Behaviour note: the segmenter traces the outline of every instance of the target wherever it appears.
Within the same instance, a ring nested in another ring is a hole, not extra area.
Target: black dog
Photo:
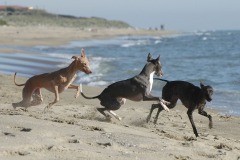
[[[180,99],[184,106],[188,109],[187,113],[193,129],[194,134],[198,137],[198,133],[193,120],[192,114],[195,109],[198,109],[198,113],[209,118],[209,128],[212,128],[212,119],[211,115],[207,114],[207,113],[204,109],[206,103],[206,99],[209,103],[212,99],[213,89],[210,85],[204,86],[201,82],[200,85],[201,88],[185,81],[168,81],[163,79],[155,78],[153,79],[155,79],[167,82],[167,84],[163,87],[162,94],[162,98],[170,103],[171,104],[167,105],[170,109],[175,107],[178,99]],[[155,118],[154,122],[156,125],[159,114],[163,109],[161,105],[162,104],[153,104],[151,108],[150,112],[147,118],[147,123],[150,119],[152,113],[154,109],[158,108],[158,111]]]
[[[121,118],[116,115],[112,110],[117,110],[125,103],[127,98],[128,99],[134,101],[160,101],[159,103],[163,106],[165,110],[169,110],[166,106],[167,102],[162,99],[158,98],[160,97],[155,97],[150,94],[152,87],[154,73],[158,76],[162,76],[163,74],[162,69],[161,71],[160,57],[154,59],[153,60],[151,55],[149,52],[147,59],[147,63],[144,67],[139,75],[135,76],[132,78],[125,80],[116,82],[110,85],[106,88],[104,89],[100,95],[93,97],[88,97],[84,95],[82,91],[82,87],[80,85],[82,96],[87,99],[93,99],[97,98],[100,100],[100,104],[106,108],[98,108],[98,111],[102,114],[107,118],[110,118],[108,114],[107,116],[104,111],[106,111],[106,110],[119,120],[121,120]]]

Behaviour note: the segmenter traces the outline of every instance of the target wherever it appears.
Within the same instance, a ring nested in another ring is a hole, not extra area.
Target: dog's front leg
[[[152,96],[151,94],[144,94],[143,99],[143,101],[161,101],[159,103],[161,104],[164,109],[164,110],[169,111],[169,108],[164,104],[168,104],[170,103],[166,101],[161,98]]]
[[[193,129],[193,131],[196,137],[198,137],[199,136],[194,122],[193,119],[192,115],[193,111],[194,110],[188,109],[187,114],[188,116]],[[194,108],[193,106],[192,108]]]
[[[45,107],[44,112],[46,112],[46,110],[47,110],[53,105],[59,101],[59,97],[58,86],[54,84],[56,83],[52,82],[52,84],[54,88],[55,97],[54,101],[48,104],[49,105]]]
[[[199,114],[209,118],[209,128],[211,129],[213,127],[212,120],[212,116],[210,115],[205,111],[204,111],[202,107],[200,108],[199,108],[198,112]]]
[[[69,89],[76,89],[77,91],[76,95],[75,93],[75,98],[77,98],[80,94],[80,84],[79,86],[71,84],[70,85],[68,88]]]

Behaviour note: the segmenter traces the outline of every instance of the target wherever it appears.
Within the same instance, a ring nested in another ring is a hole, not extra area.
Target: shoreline
[[[73,41],[79,40],[100,39],[108,39],[113,37],[131,35],[143,35],[162,36],[175,35],[180,33],[173,31],[160,31],[140,29],[128,28],[121,29],[115,28],[99,28],[93,29],[89,28],[83,29],[79,28],[61,27],[33,26],[24,27],[4,26],[0,26],[0,43],[2,47],[0,48],[0,52],[5,52],[9,53],[14,52],[9,48],[3,46],[28,46],[41,45],[56,46],[64,44]]]

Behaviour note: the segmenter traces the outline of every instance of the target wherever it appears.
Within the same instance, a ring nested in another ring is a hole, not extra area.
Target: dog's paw
[[[117,118],[120,122],[122,119],[122,118],[118,116]]]
[[[43,114],[46,114],[49,110],[49,105],[45,107],[43,111]]]
[[[106,117],[106,121],[111,122],[112,122],[112,117],[111,116],[107,114]]]
[[[153,123],[156,125],[158,120],[158,119],[157,115],[154,119]]]
[[[76,93],[74,97],[77,98],[79,97],[80,93],[78,93],[80,92]]]
[[[148,123],[150,121],[150,117],[149,115],[146,119],[146,123]]]
[[[12,103],[13,109],[16,110],[16,108],[18,105],[18,103]]]

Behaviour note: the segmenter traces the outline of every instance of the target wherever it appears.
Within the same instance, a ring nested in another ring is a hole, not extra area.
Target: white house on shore
[[[8,6],[4,5],[0,5],[0,16],[13,15],[20,15],[29,14],[29,11],[35,9],[32,7],[27,7],[14,5]]]

